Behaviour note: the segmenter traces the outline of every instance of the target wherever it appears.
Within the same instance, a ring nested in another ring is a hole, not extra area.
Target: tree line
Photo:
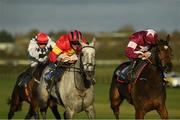
[[[127,25],[115,31],[109,32],[100,32],[96,33],[88,32],[83,32],[84,35],[87,39],[89,41],[95,36],[97,40],[96,45],[96,52],[97,50],[96,58],[99,59],[123,59],[127,58],[124,55],[124,50],[127,45],[128,41],[128,36],[134,32],[135,32],[134,28],[131,26]],[[11,43],[15,45],[16,45],[15,50],[12,50],[12,53],[8,54],[8,56],[4,51],[0,51],[2,53],[0,56],[0,58],[8,58],[13,56],[16,59],[27,59],[27,50],[28,44],[31,38],[35,36],[39,31],[40,30],[35,29],[34,30],[30,30],[29,32],[21,34],[16,34],[14,35],[9,32],[5,30],[1,30],[0,33],[0,44],[5,43]],[[170,34],[171,38],[171,45],[174,52],[173,53],[173,59],[180,60],[180,51],[178,50],[180,45],[180,31],[176,30],[170,33],[167,32],[163,30],[162,31],[158,31],[159,35],[159,36],[161,39],[165,39],[168,34]],[[64,30],[60,30],[62,31],[56,31],[58,32],[51,31],[47,33],[52,39],[52,40],[56,41],[62,34],[66,34],[68,32]],[[19,54],[14,54],[13,52],[17,52],[15,51],[19,50],[17,53]]]

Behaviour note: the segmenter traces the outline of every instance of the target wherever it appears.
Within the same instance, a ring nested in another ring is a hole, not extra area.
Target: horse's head
[[[166,39],[166,40],[161,39],[161,40],[158,41],[156,47],[154,47],[154,51],[152,48],[152,54],[154,54],[154,58],[155,64],[160,65],[163,69],[163,71],[168,72],[172,70],[172,64],[171,60],[172,54],[172,50],[169,44],[170,36],[169,38],[169,34]]]
[[[86,75],[86,79],[91,80],[93,79],[95,72],[95,47],[94,49],[95,41],[95,37],[90,44],[86,44],[81,41],[80,42],[82,46],[82,47],[80,55],[80,62],[81,68],[85,74]]]

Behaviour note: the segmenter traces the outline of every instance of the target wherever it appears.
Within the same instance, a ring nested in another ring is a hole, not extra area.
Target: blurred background
[[[24,70],[25,70],[28,64],[27,53],[27,48],[30,40],[39,32],[46,32],[54,41],[64,34],[71,30],[77,29],[83,32],[85,37],[90,41],[95,36],[97,41],[96,44],[96,79],[97,83],[95,86],[96,98],[95,105],[97,114],[97,118],[114,118],[110,108],[108,95],[112,74],[117,65],[128,59],[124,55],[124,50],[128,42],[128,36],[134,32],[143,29],[152,28],[158,31],[160,38],[165,39],[168,34],[170,34],[171,40],[171,46],[173,50],[173,66],[174,64],[173,72],[167,74],[167,78],[170,82],[169,86],[167,89],[167,105],[170,118],[180,118],[180,104],[177,103],[180,101],[179,93],[180,79],[179,75],[180,71],[180,53],[179,49],[180,43],[180,6],[180,0],[99,0],[0,0],[0,79],[0,107],[0,118],[7,118],[9,107],[6,103],[6,99],[11,95],[17,76]],[[134,118],[134,108],[125,102],[122,106],[121,114],[121,118]],[[25,103],[22,111],[15,114],[15,118],[23,118],[28,109],[28,104]],[[151,112],[145,117],[150,118],[159,118],[156,112]],[[82,113],[75,118],[86,118],[86,114]],[[54,118],[49,110],[48,114],[48,118]],[[63,112],[62,106],[58,108]]]

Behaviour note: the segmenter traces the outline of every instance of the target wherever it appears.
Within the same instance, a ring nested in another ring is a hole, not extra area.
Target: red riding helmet
[[[48,35],[44,33],[41,32],[37,34],[36,39],[38,44],[47,44],[49,39]]]
[[[147,31],[146,38],[147,43],[149,44],[153,44],[153,46],[156,42],[158,38],[157,32],[152,29],[148,29],[144,31]]]
[[[80,38],[82,41],[82,33],[80,32],[81,31],[75,30],[73,31],[72,31],[68,33],[69,41],[72,42],[77,42],[75,41],[79,42]]]

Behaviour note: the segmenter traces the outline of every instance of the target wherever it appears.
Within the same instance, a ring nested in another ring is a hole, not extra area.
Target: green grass
[[[95,87],[95,107],[97,115],[97,118],[114,118],[112,112],[110,108],[109,99],[108,92],[109,94],[109,84],[96,84]],[[11,95],[15,81],[14,80],[10,80],[6,81],[1,80],[0,83],[0,89],[1,87],[0,96],[0,118],[3,119],[7,118],[7,116],[9,108],[6,103],[7,98]],[[180,93],[180,89],[167,88],[167,101],[166,101],[169,114],[170,118],[180,118],[180,104],[177,103],[180,101],[180,96],[177,94]],[[133,106],[132,106],[126,102],[125,101],[122,105],[121,110],[121,118],[134,118],[134,111]],[[28,105],[29,104],[25,103],[24,104],[22,111],[16,113],[14,117],[15,118],[24,118],[25,115],[28,109]],[[155,111],[148,113],[146,116],[146,118],[159,118],[159,117]],[[77,115],[76,118],[86,118],[86,117],[85,113],[81,113]],[[49,111],[47,116],[49,117],[47,118],[54,118],[54,117],[51,112],[52,111]],[[60,112],[63,113],[63,111],[62,107],[59,107]]]
[[[97,84],[95,86],[95,106],[96,114],[97,118],[102,119],[114,118],[113,114],[110,108],[109,95],[109,89],[112,73],[115,68],[115,66],[97,66],[96,75],[97,80]],[[11,94],[15,83],[15,79],[19,73],[21,71],[25,68],[24,67],[18,68],[20,67],[11,68],[11,72],[8,72],[9,69],[3,69],[1,66],[0,70],[1,70],[0,76],[1,80],[0,81],[0,119],[6,119],[9,110],[9,106],[6,104],[7,100],[7,99]],[[167,88],[167,99],[166,103],[169,114],[169,118],[172,119],[176,119],[180,118],[180,107],[179,100],[180,102],[180,97],[179,92],[180,94],[180,89],[178,88]],[[132,106],[125,101],[124,102],[119,110],[121,110],[120,117],[124,119],[127,118],[131,119],[134,118],[134,110],[133,106]],[[23,106],[22,111],[16,112],[14,118],[24,118],[27,112],[28,108],[28,104],[24,102]],[[148,113],[148,114],[144,117],[149,119],[152,118],[158,119],[159,115],[154,111]],[[75,118],[87,118],[86,114],[83,112],[75,116]],[[54,118],[54,117],[49,109],[48,111],[47,118]],[[60,105],[58,108],[62,116],[64,110]]]

